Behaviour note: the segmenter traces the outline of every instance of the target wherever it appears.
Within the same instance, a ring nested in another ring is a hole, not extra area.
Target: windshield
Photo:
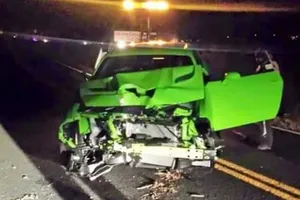
[[[139,56],[133,55],[135,56],[127,56],[109,57],[105,59],[99,68],[94,77],[95,78],[112,76],[114,74],[122,72],[122,73],[129,72],[143,71],[156,69],[170,67],[188,66],[193,65],[192,59],[188,56],[166,55],[137,55]]]

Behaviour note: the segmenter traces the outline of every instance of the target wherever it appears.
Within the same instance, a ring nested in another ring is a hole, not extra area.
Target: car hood
[[[204,88],[202,68],[197,66],[187,66],[183,67],[165,68],[146,71],[119,73],[110,77],[99,79],[91,80],[83,84],[80,90],[81,97],[86,107],[99,107],[122,106],[144,106],[149,107],[163,105],[168,105],[184,103],[199,100],[204,98]]]

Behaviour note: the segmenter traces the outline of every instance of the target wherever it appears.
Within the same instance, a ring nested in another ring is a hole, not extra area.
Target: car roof
[[[159,46],[155,45],[144,45],[140,46],[138,45],[133,47],[131,46],[127,46],[126,48],[122,49],[115,48],[112,50],[108,51],[99,64],[95,69],[96,72],[105,58],[114,57],[128,56],[145,55],[157,55],[161,56],[165,55],[186,56],[192,57],[191,58],[195,64],[197,63],[198,55],[195,54],[196,51],[191,49],[187,49],[184,47],[182,47],[182,43],[178,44],[175,44]],[[209,74],[209,68],[207,65],[203,65],[203,63],[200,65],[202,65],[204,69],[206,74]]]
[[[151,47],[128,47],[125,49],[113,49],[112,51],[108,52],[106,56],[109,57],[123,56],[140,55],[168,55],[187,56],[193,56],[193,51],[191,50],[180,48],[175,48],[164,46],[166,47],[153,47],[149,46]]]

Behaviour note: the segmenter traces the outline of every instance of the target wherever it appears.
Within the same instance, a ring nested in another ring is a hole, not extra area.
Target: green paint
[[[110,135],[113,140],[116,141],[120,141],[121,139],[119,135],[119,132],[116,128],[113,122],[114,122],[114,117],[112,116],[107,120],[107,124],[110,131]]]
[[[239,126],[275,118],[279,109],[283,90],[283,80],[278,72],[267,72],[269,73],[258,74],[237,78],[224,79],[226,81],[217,81],[208,83],[205,88],[205,99],[201,103],[199,116],[206,117],[210,120],[212,128],[216,131]]]
[[[101,64],[108,58],[133,55],[168,55],[189,56],[193,64],[189,66],[181,66],[134,72],[118,73],[110,77],[98,79],[94,78],[84,83],[80,89],[80,95],[85,106],[92,107],[142,106],[153,111],[157,114],[148,118],[153,121],[166,117],[166,113],[160,109],[165,107],[193,102],[194,107],[190,109],[186,109],[179,107],[174,110],[173,117],[182,117],[182,122],[181,126],[182,130],[181,137],[184,147],[188,147],[192,144],[196,144],[197,148],[203,148],[203,143],[199,140],[197,131],[195,127],[194,120],[201,118],[207,118],[211,124],[211,128],[216,131],[248,124],[275,118],[279,109],[282,95],[283,86],[283,82],[282,78],[278,72],[270,72],[246,76],[242,76],[236,72],[227,73],[224,80],[216,81],[212,81],[204,84],[203,76],[209,75],[209,66],[205,63],[201,64],[195,56],[194,52],[190,50],[178,49],[131,48],[124,50],[118,50],[107,53],[101,61],[97,69],[101,69]],[[71,138],[64,138],[63,126],[69,123],[74,123],[78,121],[80,134],[85,134],[89,133],[89,118],[99,118],[105,121],[110,131],[111,140],[108,144],[109,149],[114,142],[121,142],[121,138],[114,124],[114,120],[119,117],[124,117],[127,115],[120,113],[115,113],[110,111],[94,113],[80,113],[78,110],[80,104],[74,104],[73,108],[69,111],[66,118],[60,125],[58,139],[72,148],[76,147]]]
[[[83,135],[84,135],[90,132],[90,126],[88,118],[80,118],[79,123],[79,133]]]

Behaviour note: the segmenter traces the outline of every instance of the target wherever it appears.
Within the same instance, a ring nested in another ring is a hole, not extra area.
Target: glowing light
[[[143,8],[150,10],[167,10],[169,9],[169,5],[168,2],[164,1],[147,1],[149,2],[145,2],[143,5]]]
[[[275,35],[277,34],[273,34],[273,37],[277,36]]]
[[[294,11],[299,12],[299,7],[295,6],[287,6],[279,5],[275,3],[269,3],[267,4],[263,2],[259,3],[260,2],[239,3],[241,2],[233,3],[213,3],[214,1],[211,3],[207,3],[211,1],[202,1],[201,2],[193,1],[196,3],[187,3],[189,2],[181,3],[173,3],[169,6],[170,9],[181,10],[198,11],[227,12],[263,12],[261,13],[268,12],[290,12]],[[99,5],[112,6],[122,6],[122,4],[120,5],[120,1],[110,0],[56,0],[60,2],[77,3]],[[136,3],[134,3],[134,7],[137,7]]]
[[[17,35],[13,35],[13,38],[17,38]]]
[[[227,39],[231,38],[229,37],[231,36],[227,36]]]
[[[129,46],[134,47],[136,45],[135,42],[131,42],[130,41]]]
[[[39,40],[35,37],[34,37],[31,39],[35,42],[37,42]]]
[[[120,49],[125,49],[126,47],[126,43],[124,41],[120,41],[117,43],[117,47]]]
[[[44,43],[48,43],[50,41],[48,39],[44,38],[43,41]]]
[[[0,34],[3,34],[4,33],[1,29],[0,32]]]
[[[271,4],[267,5],[263,3],[257,3],[259,2],[253,3],[210,3],[206,2],[200,3],[196,2],[198,3],[187,3],[183,4],[183,3],[172,4],[170,8],[178,10],[200,11],[223,12],[253,12],[257,13],[274,12],[284,12],[299,11],[299,8],[297,7],[288,6],[284,7],[285,6],[279,6],[275,4]]]
[[[257,37],[257,34],[254,34],[255,37]]]
[[[83,41],[83,45],[87,45],[89,43],[87,41]]]
[[[156,43],[156,41],[149,41],[148,44],[151,45],[155,45]]]
[[[184,45],[184,49],[187,49],[188,48],[188,44],[187,43]]]
[[[123,3],[123,8],[126,10],[133,10],[135,6],[134,2],[130,0],[125,0]]]
[[[164,60],[166,58],[162,57],[154,57],[151,59],[156,60]]]
[[[158,40],[157,43],[160,47],[161,46],[165,44],[166,44],[166,42],[161,40]]]
[[[152,40],[148,42],[145,44],[152,45],[157,45],[162,46],[166,44],[168,42],[161,40]]]

